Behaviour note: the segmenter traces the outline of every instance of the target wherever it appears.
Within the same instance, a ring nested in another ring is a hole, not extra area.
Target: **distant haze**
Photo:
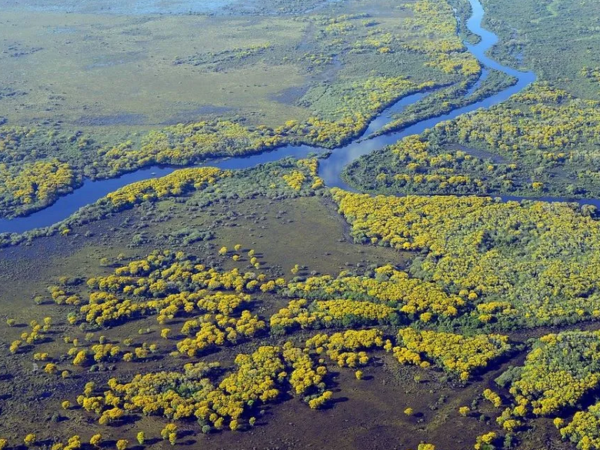
[[[0,0],[0,9],[38,11],[51,11],[73,13],[112,14],[140,15],[149,14],[176,14],[217,12],[230,5],[239,2],[235,0],[136,0],[132,1],[112,0],[85,0],[81,1],[75,0]],[[243,3],[254,3],[250,0]]]

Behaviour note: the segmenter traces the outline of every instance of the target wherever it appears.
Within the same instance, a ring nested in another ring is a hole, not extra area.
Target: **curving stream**
[[[456,109],[447,114],[418,122],[400,131],[378,136],[371,139],[362,140],[392,121],[392,115],[402,111],[405,107],[421,100],[426,94],[420,93],[404,97],[386,110],[371,122],[367,130],[348,145],[334,149],[329,157],[320,161],[319,174],[327,186],[351,190],[341,178],[341,174],[344,167],[358,158],[373,151],[395,143],[405,137],[414,134],[419,134],[441,122],[452,119],[480,108],[488,108],[498,104],[524,89],[536,80],[534,72],[521,72],[503,65],[486,56],[486,52],[498,42],[498,37],[491,32],[482,28],[484,10],[479,0],[470,0],[473,14],[467,22],[468,30],[481,37],[481,41],[475,45],[466,44],[468,49],[486,69],[495,69],[518,79],[516,84],[498,93],[470,105]],[[0,220],[0,232],[19,233],[38,228],[48,227],[67,218],[81,208],[128,184],[146,179],[168,175],[182,167],[147,167],[117,178],[96,181],[86,180],[83,185],[72,193],[62,197],[49,207],[25,217]],[[331,150],[304,145],[299,146],[285,146],[269,152],[245,157],[238,157],[202,164],[223,169],[244,169],[254,167],[260,164],[276,161],[289,156],[303,158],[312,153],[323,153]],[[586,200],[582,202],[600,205],[600,201]],[[551,199],[543,198],[547,201],[565,201],[565,199]],[[521,199],[512,197],[505,200]]]

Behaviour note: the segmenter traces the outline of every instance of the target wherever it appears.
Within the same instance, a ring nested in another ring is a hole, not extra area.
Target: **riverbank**
[[[528,72],[521,72],[504,66],[488,57],[485,53],[498,42],[497,36],[481,27],[484,14],[483,8],[478,0],[471,0],[472,16],[467,22],[468,30],[482,38],[477,45],[467,44],[467,48],[484,66],[504,73],[517,79],[516,83],[503,91],[479,101],[457,109],[440,116],[419,121],[399,131],[364,140],[393,121],[392,115],[422,100],[426,94],[420,93],[407,96],[390,106],[379,115],[360,136],[347,145],[332,150],[305,145],[295,146],[284,146],[272,151],[255,155],[232,158],[208,164],[211,166],[229,170],[242,170],[289,157],[304,158],[313,153],[330,153],[327,157],[320,160],[318,173],[328,187],[350,188],[344,181],[342,176],[343,168],[362,156],[397,142],[409,135],[418,134],[443,122],[480,108],[487,108],[500,103],[524,89],[535,81],[535,74]],[[19,233],[52,226],[67,218],[85,205],[91,204],[119,188],[135,182],[168,175],[178,168],[156,166],[144,168],[117,178],[96,181],[86,180],[81,187],[70,194],[61,198],[51,206],[25,217],[8,220],[0,220],[0,233]]]

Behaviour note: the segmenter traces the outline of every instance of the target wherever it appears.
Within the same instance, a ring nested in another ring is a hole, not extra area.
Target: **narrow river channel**
[[[482,38],[477,45],[467,44],[467,48],[480,62],[486,70],[493,69],[503,72],[517,79],[517,83],[506,89],[482,100],[464,107],[458,108],[444,115],[420,121],[400,131],[382,135],[369,139],[363,139],[381,129],[391,121],[393,114],[399,113],[406,107],[419,101],[427,94],[421,93],[410,95],[401,99],[384,111],[372,121],[365,132],[347,145],[334,149],[328,157],[320,161],[319,174],[327,186],[348,189],[341,176],[344,167],[363,155],[392,144],[409,135],[418,134],[442,122],[481,108],[488,108],[498,104],[524,89],[536,80],[534,72],[523,72],[504,66],[487,56],[486,52],[498,42],[498,36],[482,27],[484,10],[479,0],[469,0],[472,7],[472,15],[467,22],[468,30]],[[86,180],[83,185],[72,193],[62,197],[51,206],[25,217],[0,220],[0,233],[21,233],[38,228],[48,227],[67,218],[80,208],[89,204],[126,185],[151,178],[167,175],[182,167],[147,167],[117,178],[96,181]],[[234,170],[244,169],[290,157],[302,158],[312,153],[323,153],[331,150],[301,144],[300,146],[284,146],[272,151],[245,157],[239,157],[203,164],[208,166]],[[600,200],[582,200],[579,202],[600,206]],[[566,201],[566,199],[543,198],[547,201]],[[505,200],[519,200],[515,196]]]

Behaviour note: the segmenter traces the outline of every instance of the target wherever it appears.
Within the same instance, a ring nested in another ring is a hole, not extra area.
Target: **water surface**
[[[422,99],[427,93],[420,93],[407,96],[390,106],[371,122],[365,132],[347,145],[331,150],[306,145],[281,147],[272,151],[250,156],[230,158],[201,165],[233,170],[252,168],[258,165],[279,160],[287,157],[304,158],[311,154],[331,152],[330,156],[320,161],[318,173],[328,187],[336,187],[353,190],[340,178],[344,167],[362,156],[397,142],[407,136],[421,133],[441,122],[453,119],[463,114],[482,108],[488,108],[506,100],[511,96],[521,91],[535,81],[536,77],[533,72],[523,72],[504,66],[487,56],[486,52],[498,42],[498,37],[482,27],[484,11],[479,0],[470,0],[473,14],[467,22],[467,26],[471,32],[480,36],[481,40],[477,45],[466,44],[467,48],[480,62],[485,68],[482,77],[491,69],[500,71],[517,79],[517,83],[500,92],[472,104],[454,110],[441,116],[420,121],[402,130],[363,140],[392,121],[392,116]],[[109,193],[134,182],[167,175],[182,167],[147,167],[117,178],[96,181],[86,180],[83,185],[72,193],[62,197],[51,206],[22,218],[0,220],[0,232],[22,233],[33,229],[47,227],[66,219],[82,207],[95,202]],[[600,206],[600,200],[581,200],[578,202]],[[546,201],[565,201],[568,199],[557,199],[541,198]],[[523,199],[519,197],[505,197],[506,200]],[[149,0],[141,3],[149,4],[156,3]],[[46,2],[39,2],[51,5],[54,0]],[[207,4],[211,2],[195,2],[199,4]]]

